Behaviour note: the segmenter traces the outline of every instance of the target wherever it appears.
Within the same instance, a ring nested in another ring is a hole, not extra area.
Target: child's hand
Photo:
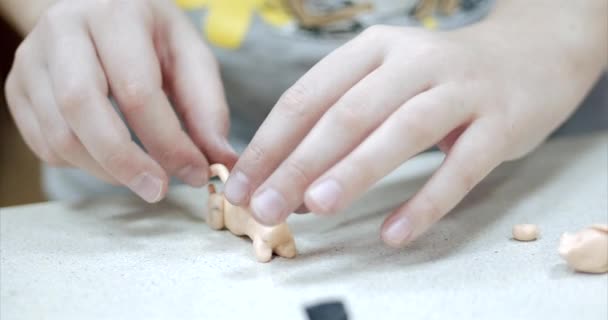
[[[447,154],[445,161],[423,188],[385,220],[382,230],[383,241],[399,247],[417,237],[454,207],[481,179],[502,162],[522,156],[537,145],[570,114],[601,69],[574,63],[565,63],[554,54],[552,46],[529,43],[510,43],[498,36],[498,32],[483,34],[465,29],[457,32],[437,33],[398,27],[377,26],[371,28],[321,61],[284,94],[236,165],[226,187],[226,195],[231,202],[250,205],[257,219],[266,224],[277,224],[303,203],[315,213],[330,213],[344,209],[376,182],[411,157],[436,144]]]
[[[207,181],[208,161],[232,164],[237,158],[225,139],[228,128],[228,111],[215,59],[185,16],[169,0],[96,1],[60,0],[46,12],[18,49],[12,70],[6,83],[6,94],[10,109],[21,132],[31,149],[43,160],[53,165],[80,167],[109,182],[126,185],[148,202],[159,201],[167,191],[168,175],[175,175],[191,185],[200,186]],[[145,146],[147,154],[133,142],[126,127],[108,99],[110,93],[115,97],[127,122]],[[169,96],[184,123],[189,135],[183,129],[170,103]]]

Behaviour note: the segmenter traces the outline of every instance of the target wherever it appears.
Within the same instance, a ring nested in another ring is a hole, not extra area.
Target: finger
[[[152,18],[143,15],[148,11],[138,7],[146,2],[135,1],[119,7],[107,6],[107,11],[103,12],[103,18],[92,19],[91,32],[110,85],[112,93],[117,100],[119,106],[127,121],[150,155],[155,159],[169,172],[192,186],[202,186],[207,180],[208,164],[206,159],[182,129],[181,125],[162,87],[162,74],[153,41],[154,31]]]
[[[67,19],[61,22],[54,22],[49,39],[55,39],[47,43],[49,73],[57,102],[63,117],[94,159],[111,175],[122,184],[127,186],[145,200],[149,202],[160,201],[166,192],[168,179],[163,169],[132,141],[128,130],[108,100],[108,89],[103,71],[97,60],[96,52],[84,28],[73,20]]]
[[[328,109],[345,93],[368,74],[381,65],[383,57],[383,49],[380,41],[377,46],[370,46],[368,36],[362,35],[334,51],[318,63],[281,96],[276,105],[236,164],[232,174],[226,185],[225,193],[228,200],[236,204],[243,205],[248,202],[251,194],[268,176],[294,149],[324,113]]]
[[[14,69],[7,78],[5,85],[5,94],[8,107],[17,127],[25,142],[38,158],[47,163],[54,166],[60,166],[68,164],[53,152],[46,142],[40,129],[40,126],[32,109],[29,100],[22,91]],[[14,68],[18,63],[14,63]]]
[[[45,66],[37,52],[30,51],[29,56],[26,62],[19,65],[19,70],[22,77],[22,83],[28,96],[32,110],[39,126],[39,130],[45,133],[42,137],[50,148],[54,155],[61,158],[70,165],[84,169],[100,179],[113,184],[118,182],[106,172],[89,154],[63,118],[58,108],[52,88],[52,84]]]
[[[470,120],[472,116],[472,105],[464,100],[462,92],[452,87],[445,85],[421,93],[408,101],[396,111],[374,132],[351,153],[330,169],[307,190],[305,200],[306,205],[317,213],[330,213],[339,211],[347,206],[383,177],[388,174],[409,158],[435,144],[455,128]]]
[[[408,72],[399,71],[393,64],[387,63],[375,70],[344,94],[336,104],[330,108],[298,146],[259,188],[254,194],[251,201],[252,212],[257,219],[266,224],[276,224],[284,220],[303,200],[305,190],[311,183],[352,150],[402,104],[416,94],[429,86],[429,79],[425,79],[424,74],[428,74],[414,65],[407,68]]]
[[[419,192],[387,218],[382,227],[381,235],[385,243],[391,246],[397,247],[405,245],[418,237],[458,204],[472,188],[480,182],[487,174],[501,163],[504,143],[496,138],[503,136],[497,133],[496,124],[484,119],[474,123],[462,134],[445,159],[443,164]]]
[[[160,57],[162,67],[178,112],[185,123],[187,129],[192,140],[204,153],[211,163],[221,163],[229,167],[233,166],[238,156],[226,139],[229,129],[229,111],[220,77],[218,66],[212,53],[203,43],[200,36],[188,21],[183,17],[176,17],[169,26],[169,33],[170,53]],[[182,12],[175,11],[172,15],[182,15]]]
[[[40,67],[32,64],[28,67],[28,91],[34,112],[42,130],[45,134],[45,138],[48,144],[55,153],[74,167],[82,168],[96,177],[106,182],[117,185],[118,181],[105,171],[89,153],[82,144],[80,140],[71,129],[61,114],[58,107],[52,89],[52,84],[47,72]]]

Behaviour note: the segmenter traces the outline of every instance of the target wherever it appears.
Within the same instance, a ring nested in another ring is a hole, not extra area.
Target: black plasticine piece
[[[339,301],[329,301],[327,302],[321,303],[313,305],[306,307],[306,312],[310,320],[349,320],[343,303]]]

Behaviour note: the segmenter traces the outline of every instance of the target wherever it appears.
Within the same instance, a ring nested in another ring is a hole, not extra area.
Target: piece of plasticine
[[[343,303],[339,301],[328,301],[326,302],[320,303],[306,307],[306,313],[309,319],[310,320],[348,320],[348,315],[345,307]]]
[[[214,185],[209,185],[209,195],[207,216],[205,218],[208,225],[215,230],[219,230],[225,228],[238,236],[246,235],[252,240],[254,252],[258,261],[263,262],[267,262],[271,260],[273,252],[282,257],[291,258],[295,257],[297,253],[294,238],[287,224],[283,223],[275,226],[265,226],[257,222],[252,216],[249,209],[233,205],[227,201],[222,193],[217,193]],[[225,183],[229,175],[228,169],[223,164],[214,164],[210,166],[210,177],[217,176]]]
[[[568,265],[573,269],[580,272],[593,273],[604,273],[608,272],[608,225],[600,224],[596,224],[575,233],[564,233],[561,237],[558,251],[561,257],[565,259]]]
[[[533,241],[537,239],[539,235],[539,230],[537,226],[533,224],[518,224],[513,226],[512,231],[513,239],[520,241]]]

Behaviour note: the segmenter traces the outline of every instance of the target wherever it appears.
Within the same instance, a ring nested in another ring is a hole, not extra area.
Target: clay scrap
[[[608,272],[608,225],[602,224],[597,224],[574,233],[564,233],[561,237],[558,251],[561,257],[565,259],[568,265],[573,269],[580,272],[595,273],[604,273]]]
[[[520,241],[533,241],[537,239],[539,235],[539,230],[537,226],[533,224],[518,224],[513,226],[512,231],[513,239]]]

